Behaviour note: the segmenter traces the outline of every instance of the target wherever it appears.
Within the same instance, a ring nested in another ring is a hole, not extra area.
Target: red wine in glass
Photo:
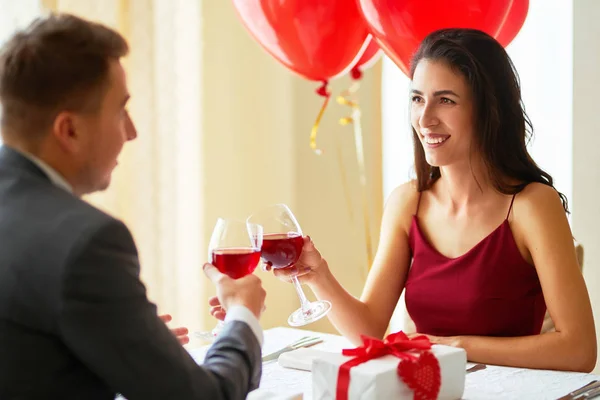
[[[219,271],[234,279],[239,279],[252,273],[259,263],[260,258],[263,234],[263,229],[260,225],[243,221],[219,218],[213,230],[210,240],[208,250],[208,257]],[[207,341],[213,341],[225,325],[220,321],[213,330],[204,332],[196,332],[196,336]]]
[[[301,255],[304,241],[301,228],[296,218],[287,205],[283,204],[276,204],[259,211],[248,217],[247,222],[260,225],[263,230],[263,239],[261,248],[263,260],[277,269],[292,267],[297,262]],[[331,308],[331,303],[323,299],[311,302],[307,299],[298,280],[298,276],[293,275],[291,280],[300,301],[300,308],[293,312],[288,319],[288,324],[292,326],[302,326],[316,321],[326,315]]]
[[[267,234],[263,235],[262,254],[263,259],[271,264],[273,268],[280,269],[289,267],[296,263],[301,253],[303,245],[303,239],[301,234],[291,232],[286,234]]]
[[[259,249],[253,248],[217,248],[212,250],[212,263],[216,266],[218,270],[234,279],[237,279],[243,277],[252,273],[258,264],[260,259],[261,253]]]

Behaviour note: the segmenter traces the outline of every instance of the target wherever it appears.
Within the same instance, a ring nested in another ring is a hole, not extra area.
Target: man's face
[[[119,61],[110,61],[108,81],[108,86],[98,111],[94,113],[84,117],[80,125],[81,133],[80,151],[77,156],[79,166],[77,180],[78,191],[83,194],[106,189],[110,185],[112,171],[118,163],[117,159],[125,143],[136,138],[137,134],[135,127],[125,107],[130,95],[127,89],[125,73]]]

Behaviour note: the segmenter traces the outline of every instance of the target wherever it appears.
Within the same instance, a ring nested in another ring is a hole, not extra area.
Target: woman
[[[464,29],[448,29],[432,33],[422,43],[412,62],[411,119],[415,149],[416,181],[401,185],[391,195],[384,210],[379,247],[360,300],[353,297],[337,281],[311,240],[307,237],[300,261],[291,269],[274,271],[282,279],[298,273],[302,283],[308,284],[318,297],[333,302],[329,318],[339,331],[354,342],[360,342],[359,334],[383,337],[401,293],[405,289],[407,308],[419,333],[428,335],[433,342],[462,347],[472,362],[530,368],[591,371],[596,363],[596,336],[588,293],[577,263],[571,231],[566,217],[567,205],[565,197],[554,189],[551,177],[534,163],[526,149],[527,132],[531,125],[522,107],[518,79],[511,61],[501,45],[485,33]],[[556,332],[539,334],[547,307],[555,324]]]

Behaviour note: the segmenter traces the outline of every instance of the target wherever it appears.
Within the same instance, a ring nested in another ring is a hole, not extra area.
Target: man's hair
[[[108,86],[110,60],[118,60],[128,54],[128,46],[126,40],[117,32],[105,26],[66,14],[51,14],[45,17],[36,19],[25,29],[14,34],[0,50],[0,103],[2,107],[0,125],[5,134],[17,135],[23,139],[35,139],[40,137],[52,124],[59,113],[66,110],[76,112],[94,112],[99,108]]]

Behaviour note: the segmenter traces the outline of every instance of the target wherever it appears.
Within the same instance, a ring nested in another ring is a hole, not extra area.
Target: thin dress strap
[[[508,219],[510,215],[510,213],[512,209],[515,197],[516,197],[516,193],[515,193],[512,198],[509,209],[508,208],[508,212],[506,218],[507,219]]]

